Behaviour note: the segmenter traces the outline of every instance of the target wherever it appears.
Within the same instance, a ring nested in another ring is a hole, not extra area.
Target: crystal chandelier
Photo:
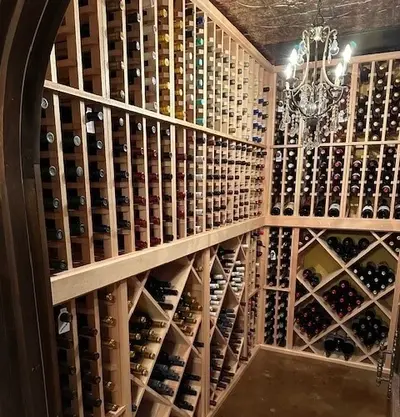
[[[348,116],[348,108],[341,108],[340,103],[348,87],[343,84],[352,52],[356,45],[352,42],[346,46],[342,54],[342,60],[335,67],[333,80],[329,71],[327,72],[326,65],[331,63],[331,59],[339,54],[339,47],[337,37],[337,30],[325,25],[325,21],[321,13],[321,0],[319,0],[316,16],[311,27],[303,31],[302,40],[292,51],[285,72],[286,80],[284,92],[285,96],[282,117],[279,128],[283,132],[287,127],[290,138],[298,135],[302,140],[303,147],[308,150],[316,147],[329,135],[338,131],[340,124],[346,121]],[[323,53],[322,60],[318,65],[320,49]],[[314,56],[314,62],[310,63],[310,56]],[[302,73],[297,67],[303,66]]]

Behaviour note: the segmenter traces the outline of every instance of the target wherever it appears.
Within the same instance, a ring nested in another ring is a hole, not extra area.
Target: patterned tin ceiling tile
[[[300,39],[302,30],[311,24],[317,10],[317,1],[303,0],[211,0],[214,5],[221,10],[228,19],[244,33],[246,37],[260,49],[266,56],[270,55],[268,45],[276,44]],[[400,0],[323,0],[321,11],[326,23],[337,29],[340,34],[356,33],[375,29],[395,26],[400,24]]]

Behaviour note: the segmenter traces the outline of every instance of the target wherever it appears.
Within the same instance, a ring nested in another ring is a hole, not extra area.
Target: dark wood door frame
[[[39,153],[40,105],[45,74],[52,45],[69,0],[0,0],[0,416],[27,417],[51,417],[60,416],[60,398],[57,381],[56,352],[45,232],[42,202],[40,198],[40,160]]]

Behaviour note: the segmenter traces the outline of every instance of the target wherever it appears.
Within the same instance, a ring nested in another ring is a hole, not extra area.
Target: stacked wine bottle
[[[387,243],[392,250],[397,254],[399,254],[400,252],[400,234],[394,233],[390,235],[387,240]]]
[[[282,347],[286,347],[287,327],[288,305],[288,294],[283,292],[273,291],[268,291],[266,295],[265,304],[265,316],[264,339],[264,343],[272,345],[273,344]]]
[[[370,241],[364,237],[359,238],[357,244],[355,242],[352,237],[347,237],[343,239],[343,241],[339,238],[334,236],[330,236],[325,240],[331,248],[342,258],[344,262],[348,262],[355,257],[362,251],[366,249],[370,245]]]
[[[336,285],[335,285],[328,290],[324,291],[323,295],[323,299],[338,316],[340,318],[342,318],[360,306],[361,306],[364,301],[364,297],[352,286],[351,286],[349,280],[343,279]]]
[[[386,290],[386,288],[394,284],[395,279],[395,275],[393,270],[384,262],[377,265],[373,262],[368,262],[365,264],[356,264],[352,266],[353,273],[357,276],[360,281],[372,294],[376,295],[380,292]]]
[[[365,346],[369,348],[382,342],[386,340],[389,330],[387,326],[384,321],[379,318],[376,314],[374,310],[370,309],[363,314],[358,316],[356,320],[352,324],[352,329],[354,333],[358,338]]]
[[[350,359],[353,355],[356,349],[356,346],[352,339],[344,334],[338,333],[333,333],[329,335],[324,339],[324,348],[326,356],[329,357],[333,354],[335,354],[339,356],[343,355],[343,356],[346,361]]]
[[[332,322],[332,318],[318,302],[315,301],[310,303],[305,306],[298,309],[295,313],[295,323],[298,327],[300,332],[307,335],[308,339],[312,339],[330,326]]]
[[[280,229],[276,228],[270,228],[269,243],[267,277],[266,281],[268,286],[273,287],[288,288],[290,283],[290,264],[291,256],[292,234],[292,229],[288,228],[284,228]]]

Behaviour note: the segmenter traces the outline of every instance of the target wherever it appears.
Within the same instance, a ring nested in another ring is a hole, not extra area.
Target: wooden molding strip
[[[293,227],[317,229],[339,229],[377,231],[398,232],[400,227],[400,221],[393,219],[383,220],[385,219],[372,219],[350,218],[341,218],[319,217],[309,216],[311,217],[291,216],[275,216],[267,215],[265,219],[265,226],[278,227]]]
[[[77,268],[55,276],[51,280],[53,303],[55,305],[80,296],[89,292],[117,282],[132,276],[204,249],[263,226],[265,218],[261,217],[217,230],[184,238],[168,244],[109,259]]]
[[[351,367],[365,370],[375,372],[375,368],[373,364],[365,364],[356,362],[346,361],[342,359],[330,358],[312,353],[296,350],[287,349],[279,347],[267,345],[261,345],[259,347],[260,350],[272,351],[281,353],[285,355],[290,355],[300,357],[304,357],[312,359],[319,361],[328,362],[338,364],[347,367]]]

